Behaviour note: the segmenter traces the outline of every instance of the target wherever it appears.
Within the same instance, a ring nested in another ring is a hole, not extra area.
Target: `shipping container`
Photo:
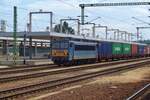
[[[129,44],[124,43],[122,44],[123,50],[123,54],[126,55],[130,55],[131,53],[131,45]]]
[[[101,42],[102,43],[99,43],[98,51],[99,55],[99,58],[111,58],[112,56],[112,43],[110,42]]]
[[[138,54],[140,55],[144,55],[144,45],[138,45]]]
[[[138,54],[138,46],[136,44],[132,44],[132,53],[131,51],[132,55],[133,56],[134,56]]]
[[[147,51],[148,53],[147,48],[149,47],[145,46],[144,49],[144,55],[147,55]]]
[[[123,54],[122,49],[122,43],[112,43],[112,54],[115,55],[122,55]]]
[[[147,46],[147,53],[149,56],[150,52],[150,46]]]
[[[144,54],[148,56],[150,53],[150,47],[148,46],[147,45],[144,49]]]

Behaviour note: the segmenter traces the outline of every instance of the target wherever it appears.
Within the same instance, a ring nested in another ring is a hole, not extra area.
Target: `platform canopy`
[[[62,33],[48,32],[30,32],[32,33],[24,32],[17,32],[17,36],[18,40],[22,39],[21,40],[23,39],[25,34],[26,34],[27,38],[32,37],[32,39],[46,40],[50,40],[52,38],[57,38],[66,37],[66,36],[63,32],[63,34]],[[0,40],[13,40],[13,32],[0,32]],[[64,37],[63,35],[64,34]]]

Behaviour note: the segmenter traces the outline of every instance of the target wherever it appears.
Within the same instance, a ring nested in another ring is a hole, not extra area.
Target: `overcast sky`
[[[92,3],[111,2],[132,2],[137,1],[135,2],[145,1],[150,2],[150,0],[0,0],[0,19],[3,19],[7,21],[7,28],[10,32],[12,30],[13,22],[13,7],[14,5],[18,6],[18,30],[20,31],[24,31],[26,27],[26,23],[28,22],[28,13],[31,11],[39,11],[40,8],[44,11],[50,11],[54,12],[54,19],[55,23],[59,23],[60,18],[65,18],[69,17],[76,18],[80,15],[80,11],[79,4],[84,3]],[[150,6],[132,6],[128,7],[100,7],[86,8],[85,16],[86,14],[89,17],[84,20],[89,21],[98,17],[102,17],[94,22],[97,24],[106,25],[110,28],[117,28],[123,31],[127,31],[131,33],[135,33],[136,31],[136,27],[139,26],[148,26],[148,25],[132,19],[132,17],[135,17],[142,20],[146,22],[150,22],[150,18],[147,17],[150,16],[150,11],[147,9],[150,9]],[[34,16],[33,19],[33,30],[44,30],[47,25],[49,25],[48,20],[49,22],[49,16],[43,15],[45,16],[40,15],[38,16]],[[150,39],[149,29],[140,30],[142,34],[145,39]]]

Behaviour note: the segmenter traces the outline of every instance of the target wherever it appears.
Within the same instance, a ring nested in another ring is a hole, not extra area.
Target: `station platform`
[[[16,63],[15,65],[13,60],[0,60],[0,68],[3,68],[8,66],[12,66],[16,65],[17,66],[30,65],[38,65],[49,64],[53,64],[53,62],[49,59],[38,59],[26,60],[25,64],[24,65],[24,60],[23,59],[19,60],[16,60],[15,64]]]
[[[10,66],[0,65],[0,69],[3,68],[8,68]]]

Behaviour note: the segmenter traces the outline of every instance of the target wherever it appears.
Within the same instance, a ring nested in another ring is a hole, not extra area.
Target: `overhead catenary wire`
[[[100,16],[104,16],[106,20],[107,19],[112,19],[118,21],[122,23],[123,22],[128,24],[129,25],[130,25],[129,22],[123,19],[119,19],[115,17],[103,15]],[[68,3],[65,3],[67,2],[60,0],[56,0],[58,1],[69,6],[74,8],[78,8],[78,7],[72,4]],[[92,15],[97,14],[95,15],[99,14],[90,10],[87,10],[86,8],[85,12],[90,13],[91,13]],[[101,1],[105,1],[107,0],[103,0]],[[93,13],[94,13],[95,14],[93,14]],[[131,26],[132,26],[132,25],[131,24]]]

